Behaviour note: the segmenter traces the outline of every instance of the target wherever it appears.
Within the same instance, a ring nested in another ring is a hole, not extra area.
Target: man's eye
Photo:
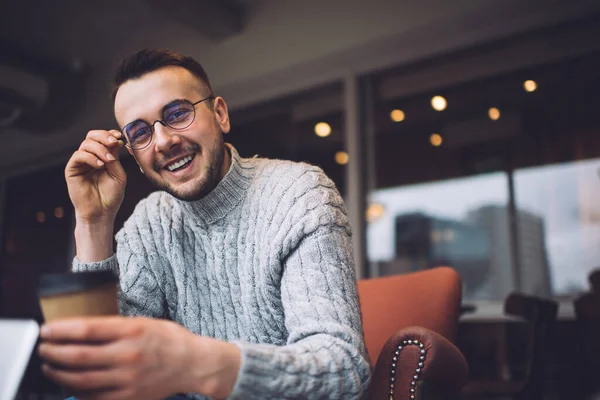
[[[150,129],[148,128],[141,128],[134,132],[131,136],[132,140],[138,140],[148,135],[150,131]]]
[[[188,114],[189,116],[189,111],[187,110],[182,109],[180,110],[174,111],[173,113],[169,114],[169,115],[167,119],[170,122],[172,122],[180,120],[185,119]]]

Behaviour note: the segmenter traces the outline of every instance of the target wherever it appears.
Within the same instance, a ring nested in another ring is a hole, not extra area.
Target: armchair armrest
[[[379,356],[371,378],[369,394],[369,399],[376,400],[380,399],[401,400],[419,399],[421,400],[458,398],[460,390],[468,379],[468,368],[466,360],[460,351],[452,343],[442,336],[430,330],[420,327],[409,327],[400,330],[393,334],[384,346]]]

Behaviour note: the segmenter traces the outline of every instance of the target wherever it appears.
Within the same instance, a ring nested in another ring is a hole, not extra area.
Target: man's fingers
[[[119,389],[118,390],[102,391],[97,391],[81,393],[74,392],[74,397],[78,400],[130,400],[134,399],[130,391]]]
[[[121,131],[114,129],[110,130],[109,129],[109,133],[117,139],[120,140],[125,140],[124,136]]]
[[[110,342],[107,344],[83,344],[71,343],[61,344],[54,342],[42,342],[38,348],[38,354],[49,363],[70,369],[95,369],[108,367],[112,365],[122,364],[129,361],[134,358],[130,354],[134,353],[132,349],[125,349],[117,342]]]
[[[86,140],[94,141],[102,144],[107,147],[111,148],[115,147],[120,140],[124,140],[123,134],[117,130],[112,130],[108,131],[104,130],[90,130],[86,136]]]
[[[120,161],[119,162],[117,158],[117,161],[108,163],[106,164],[106,168],[111,176],[116,180],[122,183],[126,183],[127,179],[127,176],[125,171]]]
[[[142,325],[138,322],[138,318],[131,318],[115,316],[113,317],[93,317],[73,319],[66,319],[50,322],[42,326],[40,336],[43,340],[61,342],[106,342],[115,340],[139,333]]]
[[[81,144],[79,150],[88,152],[94,155],[105,163],[109,163],[117,159],[113,153],[113,149],[108,148],[103,144],[89,139],[85,139]],[[118,152],[118,147],[116,149]]]
[[[93,130],[88,132],[84,141],[91,141],[96,142],[101,144],[107,148],[107,150],[111,152],[113,156],[118,156],[118,150],[125,145],[125,137],[120,131],[116,130],[104,131],[106,130]]]
[[[104,162],[93,154],[84,151],[78,150],[72,156],[68,163],[66,168],[65,173],[67,177],[72,176],[78,175],[89,172],[92,168],[97,169],[102,168],[105,164]]]
[[[74,153],[66,169],[77,170],[83,163],[97,169],[106,165],[110,173],[120,181],[125,181],[126,177],[124,170],[119,163],[112,163],[119,159],[119,150],[124,145],[123,136],[120,131],[114,130],[109,131],[97,130],[88,131],[86,138],[81,144],[78,151]],[[71,173],[72,176],[78,173]],[[115,166],[110,166],[110,164],[115,164]]]
[[[80,393],[105,391],[118,389],[122,383],[122,379],[119,375],[119,371],[113,369],[99,370],[70,370],[58,368],[45,364],[42,367],[42,372],[48,377],[57,383]]]

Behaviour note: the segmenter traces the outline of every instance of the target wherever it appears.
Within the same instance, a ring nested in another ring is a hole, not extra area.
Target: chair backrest
[[[525,372],[525,385],[523,389],[523,394],[524,398],[534,398],[534,394],[539,392],[538,388],[542,386],[544,379],[544,374],[545,356],[547,352],[547,343],[557,317],[558,309],[558,303],[552,300],[522,293],[512,292],[505,301],[505,313],[511,315],[520,317],[526,320],[528,324],[528,332],[526,352],[525,357],[526,361]]]
[[[586,364],[584,368],[593,368],[595,373],[600,372],[600,293],[596,292],[591,292],[582,295],[574,301],[574,306],[579,339],[582,350],[583,359]]]
[[[590,285],[590,291],[581,295],[574,300],[574,308],[576,320],[577,338],[579,351],[580,367],[579,375],[582,388],[585,393],[596,393],[600,394],[600,382],[598,378],[600,374],[600,273],[600,267],[590,272],[588,278]]]
[[[372,362],[376,362],[380,352],[388,338],[399,329],[411,326],[420,326],[431,330],[443,336],[452,342],[455,340],[461,300],[461,278],[454,269],[447,267],[438,267],[430,269],[406,274],[359,280],[358,287],[367,350]]]

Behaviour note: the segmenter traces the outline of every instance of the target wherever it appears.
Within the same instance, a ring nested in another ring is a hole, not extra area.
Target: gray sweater
[[[192,202],[181,201],[164,192],[155,192],[138,204],[133,214],[118,233],[116,255],[97,263],[81,263],[75,258],[73,271],[111,269],[120,275],[120,308],[124,315],[140,315],[174,320],[194,333],[236,343],[241,350],[241,366],[231,399],[353,399],[362,397],[370,378],[370,370],[364,345],[348,217],[343,201],[333,183],[319,168],[300,163],[256,158],[242,159],[233,147],[227,146],[233,159],[230,170],[214,190],[200,200]]]

